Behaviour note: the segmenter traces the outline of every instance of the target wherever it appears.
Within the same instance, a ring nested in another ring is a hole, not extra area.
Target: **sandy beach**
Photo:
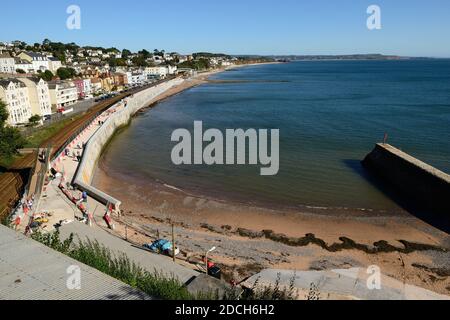
[[[202,195],[195,195],[164,184],[152,181],[136,181],[109,170],[101,160],[93,181],[94,186],[121,200],[123,213],[116,231],[123,238],[126,224],[133,232],[128,231],[128,239],[139,244],[150,242],[158,237],[169,237],[172,223],[176,226],[177,245],[181,248],[181,260],[186,264],[200,260],[205,251],[215,245],[218,249],[210,256],[225,272],[227,278],[240,281],[264,268],[273,268],[299,270],[323,270],[337,268],[364,267],[377,264],[383,273],[399,280],[444,294],[450,294],[450,252],[450,241],[447,234],[436,229],[407,213],[384,215],[367,211],[342,213],[318,208],[307,210],[265,208],[246,203],[239,203],[215,199]],[[153,102],[154,103],[192,87],[208,82],[208,77],[221,70],[199,75],[170,90]]]

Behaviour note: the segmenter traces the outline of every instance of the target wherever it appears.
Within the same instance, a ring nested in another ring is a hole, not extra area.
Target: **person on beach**
[[[83,191],[82,194],[82,199],[83,201],[81,202],[87,203],[88,196],[86,191]]]

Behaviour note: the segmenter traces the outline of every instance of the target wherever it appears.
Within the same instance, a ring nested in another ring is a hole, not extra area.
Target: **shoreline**
[[[159,238],[171,239],[171,225],[175,226],[176,242],[182,252],[177,258],[183,265],[193,267],[200,262],[205,251],[215,245],[218,249],[209,256],[223,271],[225,279],[241,280],[266,268],[292,270],[324,270],[340,268],[379,266],[383,273],[399,280],[444,294],[450,294],[450,278],[436,275],[449,272],[450,258],[448,236],[430,227],[414,217],[350,217],[322,216],[300,212],[284,212],[248,206],[232,204],[188,196],[179,191],[163,185],[144,188],[135,184],[124,185],[123,181],[105,173],[100,169],[94,180],[96,185],[121,198],[123,211],[121,217],[117,219],[115,234],[125,239],[125,225],[128,229],[127,239],[138,246],[152,242]]]
[[[188,262],[192,259],[198,260],[203,251],[215,243],[220,249],[210,257],[220,264],[229,277],[248,276],[263,268],[275,268],[299,270],[313,270],[320,268],[366,266],[376,264],[383,268],[385,273],[399,279],[404,278],[405,260],[411,273],[410,282],[446,294],[450,293],[450,279],[436,285],[431,279],[434,275],[424,269],[413,268],[414,264],[429,265],[433,260],[427,250],[409,253],[399,262],[399,252],[383,252],[371,254],[350,248],[337,252],[330,252],[319,246],[312,244],[303,247],[294,247],[260,236],[262,231],[270,229],[274,233],[288,238],[303,239],[308,234],[330,246],[341,242],[343,238],[352,240],[357,245],[364,245],[370,247],[381,241],[397,248],[404,248],[402,240],[424,246],[449,247],[448,236],[409,214],[388,215],[375,215],[366,210],[362,210],[356,214],[338,214],[332,209],[326,214],[320,214],[321,208],[294,208],[290,210],[278,208],[269,208],[226,200],[216,200],[209,197],[190,194],[176,188],[157,181],[142,183],[127,181],[117,175],[105,173],[101,155],[92,184],[122,201],[123,215],[118,221],[117,233],[123,237],[125,225],[132,228],[135,232],[129,239],[139,244],[148,243],[160,236],[170,237],[170,225],[175,224],[183,257]],[[208,82],[208,76],[228,70],[222,69],[197,75],[178,86],[168,90],[140,112],[142,112],[169,97],[188,89]]]

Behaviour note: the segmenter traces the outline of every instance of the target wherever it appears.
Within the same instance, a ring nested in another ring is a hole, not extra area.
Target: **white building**
[[[39,53],[31,52],[21,52],[18,56],[19,58],[30,62],[33,66],[34,71],[38,73],[39,70],[43,72],[47,70],[50,70],[50,60],[45,56]]]
[[[93,91],[91,81],[91,79],[87,78],[85,79],[83,79],[83,84],[85,97],[92,95]]]
[[[146,80],[147,79],[144,73],[138,72],[128,72],[126,73],[127,77],[127,80],[129,85],[133,86],[138,85],[143,85]]]
[[[31,107],[31,115],[38,115],[42,117],[47,115],[51,115],[51,102],[50,91],[47,82],[40,78],[19,78],[19,80],[25,84],[28,89],[28,94]]]
[[[173,66],[169,65],[167,66],[168,70],[168,74],[172,75],[177,73],[177,66]]]
[[[15,67],[16,73],[18,69],[25,71],[25,73],[34,73],[33,64],[26,60],[24,60],[19,58],[15,58]]]
[[[0,99],[5,102],[9,115],[7,122],[13,126],[20,124],[27,123],[32,115],[31,112],[31,105],[29,100],[29,96],[28,89],[24,83],[16,79],[11,79],[8,78],[4,79],[0,79]]]
[[[232,66],[233,64],[232,62],[227,60],[223,60],[222,62],[221,60],[221,66],[226,67]]]
[[[78,98],[78,93],[77,88],[73,82],[69,81],[52,81],[48,83],[50,92],[52,107],[59,109],[69,106],[77,102]]]
[[[165,78],[169,73],[169,71],[167,67],[165,66],[159,66],[155,67],[148,67],[144,70],[147,75],[158,76],[162,78]]]
[[[13,56],[12,58],[8,52],[2,52],[4,53],[0,53],[0,73],[15,73],[16,69],[15,68],[15,62]]]

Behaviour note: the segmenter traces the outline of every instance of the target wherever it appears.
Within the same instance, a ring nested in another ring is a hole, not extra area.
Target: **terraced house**
[[[0,50],[0,73],[15,73],[15,63],[14,58],[10,56],[11,55],[7,52],[1,52]]]
[[[78,92],[77,88],[73,82],[69,81],[50,81],[48,84],[51,98],[52,108],[59,110],[75,103],[78,99]]]
[[[18,79],[27,86],[28,90],[30,103],[31,107],[31,111],[32,115],[40,115],[41,117],[51,115],[51,104],[50,91],[47,82],[40,78],[34,77],[36,78],[20,78]]]
[[[22,82],[17,79],[5,78],[7,79],[0,79],[0,100],[3,100],[6,104],[9,114],[8,123],[13,126],[21,124],[27,123],[32,115],[31,106],[29,98],[29,94],[27,86]]]
[[[33,69],[35,72],[40,71],[45,72],[43,71],[50,70],[50,64],[48,58],[44,55],[39,53],[33,52],[21,52],[17,57],[21,59],[27,61],[33,65]]]

